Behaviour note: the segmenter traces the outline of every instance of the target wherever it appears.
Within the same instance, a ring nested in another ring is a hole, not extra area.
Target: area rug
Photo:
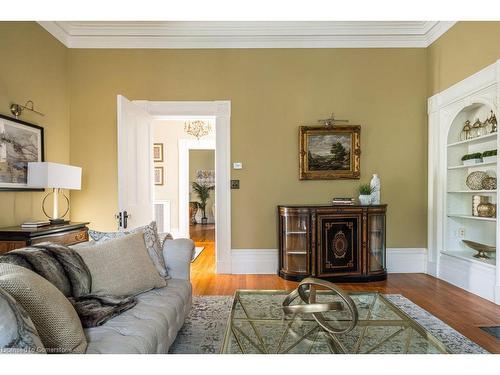
[[[205,247],[195,247],[195,253],[191,261],[192,264],[202,252],[203,251]]]
[[[170,349],[170,354],[216,354],[220,352],[231,307],[233,296],[194,296],[193,301],[193,307],[184,325]],[[394,304],[446,345],[451,352],[457,354],[482,354],[488,352],[428,312],[401,295],[397,294],[384,295]]]

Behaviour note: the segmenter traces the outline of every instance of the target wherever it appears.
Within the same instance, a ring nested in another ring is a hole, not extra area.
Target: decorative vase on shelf
[[[370,196],[370,203],[376,205],[380,204],[380,186],[381,188],[380,179],[378,175],[379,174],[373,174],[373,176],[370,182],[370,186],[372,190],[372,192]]]
[[[371,201],[371,195],[359,195],[359,201],[361,205],[370,205]]]

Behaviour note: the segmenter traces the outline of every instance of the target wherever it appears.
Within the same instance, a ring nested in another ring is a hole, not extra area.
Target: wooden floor
[[[345,290],[377,291],[385,293],[401,294],[443,321],[487,350],[494,353],[500,353],[500,341],[482,330],[478,327],[500,325],[500,307],[488,301],[454,286],[446,282],[424,274],[390,274],[386,281],[366,283],[344,283],[338,284]],[[194,295],[232,295],[238,289],[276,289],[293,290],[298,283],[286,281],[275,275],[227,275],[215,274],[214,230],[197,225],[191,228],[191,236],[198,246],[204,246],[205,250],[191,265],[191,278]]]

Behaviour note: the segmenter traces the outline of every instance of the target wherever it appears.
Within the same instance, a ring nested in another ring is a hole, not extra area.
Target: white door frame
[[[182,237],[190,238],[189,227],[189,216],[188,212],[189,202],[189,150],[216,150],[216,142],[212,140],[203,140],[181,139],[179,141],[179,205],[179,232]],[[217,211],[217,193],[215,196],[215,208]],[[215,221],[216,233],[219,228],[217,226],[217,220]],[[216,167],[216,177],[217,175],[217,165]]]
[[[160,118],[165,117],[169,118],[177,116],[181,117],[185,116],[194,117],[215,117],[216,135],[215,147],[216,183],[215,193],[216,197],[215,221],[217,226],[216,235],[215,251],[216,257],[216,273],[231,273],[231,218],[230,161],[230,125],[231,105],[231,101],[150,101],[138,100],[133,102],[141,106],[145,109],[155,118]],[[187,210],[182,214],[187,215]],[[182,204],[179,200],[179,208]]]

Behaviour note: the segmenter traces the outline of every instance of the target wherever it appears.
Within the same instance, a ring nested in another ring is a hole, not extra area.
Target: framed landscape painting
[[[0,191],[39,191],[44,189],[36,189],[27,187],[27,167],[29,162],[39,162],[44,161],[44,150],[43,146],[44,140],[42,127],[9,117],[0,115]]]
[[[299,167],[300,180],[320,180],[343,179],[360,179],[360,125],[336,125],[328,127],[317,127],[301,126],[299,130],[299,157],[300,169]]]

